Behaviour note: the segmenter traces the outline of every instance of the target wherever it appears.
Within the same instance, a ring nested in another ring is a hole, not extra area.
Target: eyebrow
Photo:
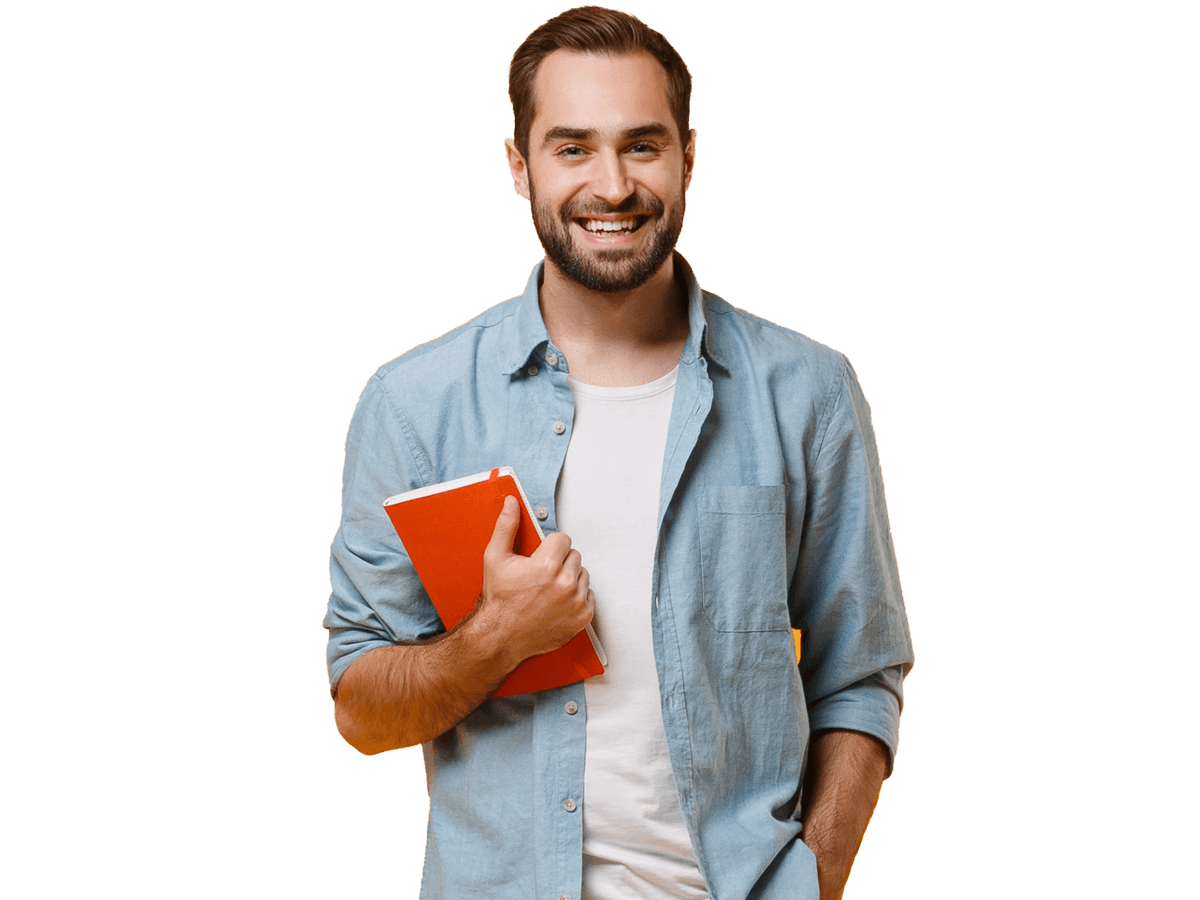
[[[547,131],[542,142],[543,146],[558,140],[568,140],[589,141],[594,140],[598,137],[598,133],[595,129],[564,126],[555,126]],[[632,140],[647,137],[671,138],[671,130],[661,123],[653,123],[628,129],[621,133],[622,140]]]

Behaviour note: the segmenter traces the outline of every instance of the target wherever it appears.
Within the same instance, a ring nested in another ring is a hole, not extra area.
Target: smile
[[[578,218],[574,220],[582,228],[591,233],[609,235],[629,234],[635,231],[648,220],[649,216],[636,216],[617,220],[609,220],[589,218]]]

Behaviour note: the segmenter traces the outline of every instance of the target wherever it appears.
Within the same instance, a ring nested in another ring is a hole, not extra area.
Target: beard
[[[536,232],[548,258],[565,277],[591,291],[608,294],[628,292],[643,285],[658,271],[673,252],[681,232],[685,209],[684,194],[682,190],[669,215],[665,215],[665,204],[641,186],[620,204],[615,206],[598,199],[586,202],[575,198],[556,211],[547,203],[539,202],[532,177],[529,182],[532,215]],[[587,251],[579,248],[573,240],[570,231],[573,219],[636,212],[644,216],[650,214],[638,229],[651,229],[648,241],[643,241],[639,247],[623,247]]]

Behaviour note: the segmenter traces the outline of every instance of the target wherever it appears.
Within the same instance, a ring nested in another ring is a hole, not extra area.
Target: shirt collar
[[[515,315],[507,321],[504,341],[505,353],[502,374],[511,375],[524,368],[535,353],[540,353],[549,342],[549,335],[540,312],[539,293],[544,263],[542,259],[533,268],[524,291],[518,299]],[[709,326],[710,305],[708,297],[700,287],[692,269],[682,255],[676,252],[674,258],[674,270],[684,284],[688,299],[689,333],[685,343],[684,357],[699,358],[703,356],[725,369],[714,345],[713,333]]]

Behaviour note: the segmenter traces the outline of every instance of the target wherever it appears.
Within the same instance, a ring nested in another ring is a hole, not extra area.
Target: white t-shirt
[[[652,575],[662,466],[677,370],[649,384],[631,387],[598,387],[569,380],[575,399],[574,427],[557,490],[557,522],[579,551],[596,597],[594,628],[609,658],[607,672],[584,682],[587,721],[583,813],[583,900],[703,900],[708,897],[679,805],[664,732],[651,632]]]

